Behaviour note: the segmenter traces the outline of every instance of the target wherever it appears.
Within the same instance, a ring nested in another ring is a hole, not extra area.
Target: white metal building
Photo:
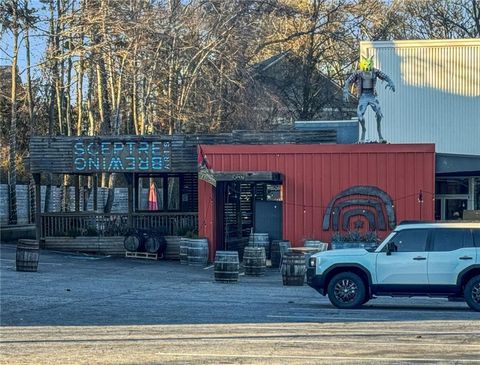
[[[391,41],[361,42],[361,55],[374,57],[375,67],[386,73],[394,81],[396,88],[395,94],[385,89],[380,81],[377,85],[378,96],[384,116],[382,124],[383,136],[391,143],[435,143],[437,156],[436,171],[436,219],[453,219],[464,210],[480,209],[480,39],[462,39],[456,40]],[[375,114],[369,109],[366,115],[367,139],[377,140]]]

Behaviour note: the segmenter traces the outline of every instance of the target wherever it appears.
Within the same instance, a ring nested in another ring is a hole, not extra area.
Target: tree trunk
[[[15,4],[13,7],[12,25],[13,41],[13,56],[11,73],[12,77],[11,84],[11,114],[9,156],[8,186],[9,192],[9,220],[9,224],[17,224],[17,213],[16,190],[16,149],[17,145],[16,141],[17,127],[17,70],[18,48],[18,34],[19,32],[17,18],[17,9]]]
[[[83,127],[83,59],[81,55],[78,62],[78,66],[76,70],[77,78],[77,124],[76,133],[78,136],[82,135]]]
[[[29,26],[28,21],[25,26],[25,42],[26,60],[27,82],[27,98],[29,121],[29,135],[32,136],[33,134],[34,118],[34,106],[32,86],[31,75],[31,51],[30,47]],[[29,186],[29,193],[28,197],[29,203],[29,216],[28,223],[35,223],[36,210],[35,187],[35,182],[32,175],[30,173]],[[26,14],[28,11],[28,0],[25,0],[24,7]]]

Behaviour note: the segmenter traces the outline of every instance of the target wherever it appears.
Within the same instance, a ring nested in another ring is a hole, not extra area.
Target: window
[[[180,208],[180,179],[177,175],[176,177],[168,177],[168,210],[179,210]]]
[[[469,183],[468,178],[449,178],[447,179],[438,179],[436,182],[436,194],[469,194]]]
[[[180,189],[180,176],[160,176],[143,176],[138,178],[138,211],[179,211],[181,203]]]
[[[429,230],[423,229],[412,229],[410,230],[403,230],[399,232],[395,235],[391,241],[395,244],[397,252],[421,252],[425,251],[426,247],[427,239]]]
[[[163,192],[164,186],[162,177],[139,177],[138,192],[138,209],[142,211],[148,210],[149,211],[160,211],[164,209],[163,196]]]
[[[474,181],[475,181],[474,194],[474,209],[479,210],[480,210],[480,178],[475,178]]]
[[[451,251],[463,248],[464,247],[472,247],[473,243],[471,231],[467,229],[435,229],[433,236],[434,237],[432,251]]]

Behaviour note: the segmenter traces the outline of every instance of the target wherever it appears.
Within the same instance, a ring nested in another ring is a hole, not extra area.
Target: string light
[[[330,206],[315,205],[311,205],[299,204],[286,201],[283,201],[283,204],[286,205],[301,207],[305,210],[307,208],[317,208],[326,209]],[[392,199],[393,202],[398,202],[409,198],[416,197],[418,201],[420,195],[417,191],[416,193],[409,194],[402,197],[396,199]],[[424,201],[424,194],[428,194],[432,196],[432,200],[435,200],[435,194],[433,193],[421,190],[421,196],[422,198],[421,203],[425,202]],[[395,204],[391,204],[391,208],[395,208]],[[331,215],[335,214],[335,211],[332,211]]]

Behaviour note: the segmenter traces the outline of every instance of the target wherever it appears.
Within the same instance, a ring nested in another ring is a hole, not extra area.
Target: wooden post
[[[35,214],[36,232],[36,239],[39,243],[40,242],[41,236],[41,226],[42,222],[40,217],[41,215],[41,175],[36,173],[32,175],[34,180],[35,186],[35,202],[36,210]]]
[[[80,177],[77,173],[75,176],[74,174],[74,180],[75,198],[75,212],[79,212],[80,210]]]
[[[127,200],[128,212],[128,216],[127,221],[129,228],[133,228],[133,223],[134,201],[134,185],[133,187],[134,174],[132,173],[126,173],[125,175],[124,173],[128,186],[128,196]]]
[[[97,197],[98,199],[98,176],[97,174],[93,174],[92,189],[93,187],[93,211],[96,212],[97,212],[98,206]]]
[[[135,207],[135,211],[138,211],[139,209],[139,191],[140,187],[139,184],[139,180],[138,176],[134,175],[133,174],[134,192],[136,194],[136,198],[134,200]]]

